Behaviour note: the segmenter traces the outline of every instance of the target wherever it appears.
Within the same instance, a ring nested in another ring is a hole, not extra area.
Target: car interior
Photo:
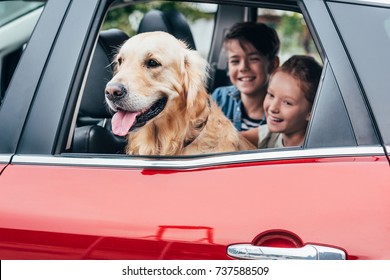
[[[112,62],[117,47],[129,38],[124,32],[118,29],[111,29],[100,32],[97,44],[92,61],[80,107],[72,145],[72,151],[76,153],[105,153],[110,154],[123,153],[127,141],[122,137],[117,136],[112,133],[109,127],[109,121],[107,121],[111,116],[109,111],[105,104],[103,91],[104,92],[106,81],[110,80],[114,72]]]
[[[72,153],[122,154],[123,155],[126,144],[124,137],[117,136],[112,133],[110,127],[110,113],[104,101],[104,93],[105,84],[112,76],[113,71],[112,62],[116,50],[129,36],[122,31],[116,28],[112,29],[101,31],[91,65],[81,103],[71,148]],[[232,23],[245,20],[250,21],[258,21],[257,8],[252,8],[240,6],[219,5],[215,20],[215,28],[212,42],[208,56],[210,67],[209,80],[207,86],[210,93],[219,86],[230,85],[230,81],[227,72],[227,63],[222,46],[224,35],[230,27]],[[191,49],[197,49],[194,38],[188,21],[184,15],[177,10],[161,11],[156,9],[152,9],[145,13],[141,19],[136,33],[140,33],[154,31],[165,31],[186,42]]]
[[[113,75],[114,67],[112,62],[118,48],[129,38],[129,34],[118,28],[111,28],[107,29],[101,28],[94,52],[90,62],[82,97],[74,127],[71,131],[73,137],[70,144],[68,144],[66,152],[75,153],[114,154],[124,154],[126,138],[114,135],[111,130],[110,119],[112,115],[105,103],[104,96],[105,85]],[[222,46],[224,36],[233,23],[243,21],[256,21],[261,20],[267,23],[267,19],[273,13],[259,16],[259,9],[255,7],[236,6],[219,4],[213,18],[214,24],[211,42],[207,54],[207,59],[209,63],[209,79],[206,87],[210,94],[215,88],[231,84],[227,72],[227,62]],[[165,10],[159,10],[151,6],[150,10],[144,13],[135,33],[140,33],[152,31],[165,31],[186,42],[191,49],[199,50],[189,21],[183,13],[175,9]],[[29,38],[24,35],[22,43],[3,57],[1,67],[1,81],[0,100],[4,97],[6,89],[15,68],[23,52],[23,47]],[[115,6],[111,9],[121,9],[123,5]],[[38,20],[39,10],[34,16],[34,20]],[[296,7],[285,7],[296,12]],[[270,22],[271,26],[276,22]]]
[[[105,104],[103,92],[107,81],[111,79],[114,70],[112,63],[116,50],[128,37],[124,32],[118,29],[108,29],[100,32],[98,41],[92,61],[91,68],[88,74],[87,80],[80,107],[72,145],[72,152],[79,153],[116,154],[124,153],[126,142],[125,138],[113,134],[110,128],[110,112]],[[145,14],[140,23],[137,33],[156,31],[165,31],[186,42],[191,49],[196,49],[195,43],[189,26],[183,14],[175,10],[166,11],[152,10]]]
[[[170,33],[178,39],[185,41],[190,48],[196,50],[195,42],[189,25],[184,15],[176,10],[162,11],[153,9],[145,14],[142,19],[138,28],[137,34],[142,33],[156,31],[164,31]]]

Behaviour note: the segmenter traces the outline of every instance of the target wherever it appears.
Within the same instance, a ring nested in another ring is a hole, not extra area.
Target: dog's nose
[[[111,100],[116,100],[121,98],[127,94],[127,90],[125,86],[121,83],[115,82],[110,82],[106,85],[105,92],[105,93],[108,99]]]

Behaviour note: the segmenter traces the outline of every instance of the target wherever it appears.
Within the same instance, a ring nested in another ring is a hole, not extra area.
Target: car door
[[[390,59],[389,53],[387,50],[390,46],[390,6],[382,7],[374,3],[366,3],[366,5],[349,5],[335,2],[329,4],[330,10],[336,22],[340,32],[343,37],[353,64],[362,84],[363,89],[366,95],[379,130],[381,139],[388,153],[390,140],[389,131],[389,120],[390,116],[386,104],[388,104],[389,98],[388,90],[390,87],[390,82],[387,78],[389,75],[389,70],[387,66]],[[355,11],[346,18],[340,15],[348,9]],[[362,31],[358,37],[351,29],[351,26]],[[362,22],[361,17],[367,19]],[[370,71],[375,68],[377,71]],[[373,45],[372,42],[378,42]]]
[[[93,28],[105,14],[106,3],[78,1],[68,7],[64,21],[40,79],[39,85],[11,162],[0,175],[0,258],[5,259],[226,259],[237,258],[316,259],[326,257],[341,259],[386,259],[390,258],[389,221],[389,165],[375,127],[348,57],[324,3],[308,1],[303,8],[306,19],[313,18],[318,20],[308,21],[326,53],[322,80],[304,147],[262,150],[234,153],[171,158],[116,155],[78,154],[62,151],[67,141],[75,106],[97,31]],[[77,22],[79,27],[76,35],[72,27]],[[65,64],[63,57],[63,53],[68,53]],[[85,15],[80,19],[80,9]]]

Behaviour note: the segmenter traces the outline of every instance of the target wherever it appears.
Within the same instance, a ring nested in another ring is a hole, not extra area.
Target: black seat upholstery
[[[72,152],[79,153],[123,153],[126,142],[125,138],[114,135],[111,130],[106,128],[103,124],[105,120],[112,117],[106,106],[104,98],[104,91],[106,84],[113,76],[113,70],[112,61],[117,49],[128,37],[125,33],[117,29],[110,29],[100,33],[94,55],[91,64],[86,83],[84,92],[80,106],[79,114],[72,144]]]
[[[189,48],[196,50],[195,42],[190,28],[188,23],[184,15],[175,10],[163,11],[155,10],[151,10],[145,14],[139,25],[138,32],[139,33],[155,31],[164,31],[170,33],[178,39],[182,40],[186,42]]]

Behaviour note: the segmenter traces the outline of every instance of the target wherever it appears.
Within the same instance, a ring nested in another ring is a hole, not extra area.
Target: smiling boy
[[[221,108],[224,113],[233,123],[237,130],[244,131],[257,126],[266,122],[263,106],[263,102],[267,91],[268,83],[270,74],[279,66],[279,59],[278,54],[280,43],[278,36],[275,30],[262,23],[242,22],[234,25],[226,35],[224,41],[224,47],[227,54],[228,64],[228,72],[230,80],[233,85],[217,88],[213,93],[213,98]]]

